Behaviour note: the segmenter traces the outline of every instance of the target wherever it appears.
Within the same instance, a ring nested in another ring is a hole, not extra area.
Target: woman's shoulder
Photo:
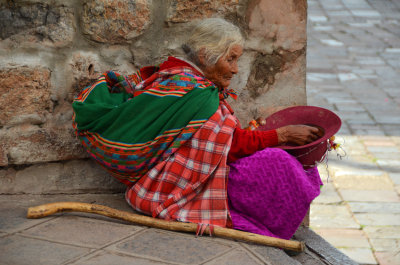
[[[191,72],[181,72],[171,76],[171,77],[166,80],[165,79],[165,84],[181,86],[190,87],[197,87],[201,88],[206,87],[214,87],[214,84],[208,80],[203,76],[201,76]]]

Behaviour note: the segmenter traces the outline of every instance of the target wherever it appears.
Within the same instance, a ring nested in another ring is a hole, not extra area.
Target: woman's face
[[[234,45],[227,54],[223,56],[218,60],[216,64],[211,66],[207,66],[202,69],[204,73],[205,77],[211,81],[220,88],[227,88],[230,84],[232,78],[238,71],[238,58],[243,54],[243,49],[241,45]]]

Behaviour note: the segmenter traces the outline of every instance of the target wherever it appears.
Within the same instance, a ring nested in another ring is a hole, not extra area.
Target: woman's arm
[[[228,154],[228,163],[232,163],[238,159],[244,157],[251,155],[256,152],[265,148],[270,147],[287,144],[288,143],[296,145],[304,145],[317,139],[321,136],[318,128],[304,125],[288,125],[275,130],[263,131],[251,131],[237,127],[234,133],[231,148]]]

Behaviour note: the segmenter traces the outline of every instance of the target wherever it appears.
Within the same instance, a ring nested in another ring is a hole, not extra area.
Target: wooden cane
[[[163,220],[119,210],[101,205],[76,202],[56,202],[28,208],[27,218],[35,219],[45,217],[55,213],[75,211],[76,212],[83,212],[99,214],[105,216],[130,222],[136,224],[173,231],[192,232],[196,233],[198,225],[194,223],[187,223]],[[213,235],[220,237],[239,240],[269,246],[276,247],[299,252],[304,251],[305,246],[303,242],[288,240],[265,236],[233,229],[218,227],[214,227]],[[210,233],[208,226],[205,231],[206,235]]]

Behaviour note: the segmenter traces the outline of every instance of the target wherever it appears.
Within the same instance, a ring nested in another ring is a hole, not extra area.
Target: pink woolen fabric
[[[230,171],[228,181],[228,192],[229,208],[233,224],[233,228],[254,233],[286,239],[290,239],[298,228],[306,214],[312,201],[320,194],[320,187],[322,183],[316,167],[305,171],[300,163],[292,156],[285,151],[277,148],[267,148],[250,156],[242,158],[230,164]]]

